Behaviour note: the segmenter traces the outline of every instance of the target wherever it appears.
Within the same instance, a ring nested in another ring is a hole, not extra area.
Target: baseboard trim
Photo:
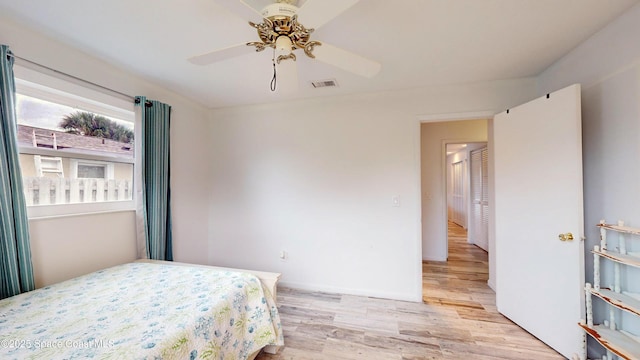
[[[489,280],[488,278],[487,285],[495,292],[496,292],[496,288],[495,283],[491,278]]]
[[[372,291],[361,289],[343,288],[339,287],[323,286],[315,284],[300,283],[296,282],[280,281],[278,285],[289,288],[310,291],[316,291],[341,294],[380,298],[394,300],[413,302],[422,302],[422,297],[405,293],[382,292]]]

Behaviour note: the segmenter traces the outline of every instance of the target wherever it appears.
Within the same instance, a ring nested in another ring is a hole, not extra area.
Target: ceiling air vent
[[[314,88],[333,87],[337,87],[338,85],[336,80],[334,79],[328,79],[330,80],[312,81],[311,83]]]

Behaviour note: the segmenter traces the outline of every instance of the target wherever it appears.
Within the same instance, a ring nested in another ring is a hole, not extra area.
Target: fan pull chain
[[[275,47],[274,49],[274,54],[272,59],[273,69],[273,77],[270,84],[270,88],[272,92],[275,92],[276,91],[277,81],[276,66],[275,57]]]

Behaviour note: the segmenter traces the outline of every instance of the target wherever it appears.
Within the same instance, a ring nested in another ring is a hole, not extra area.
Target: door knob
[[[573,239],[573,234],[569,232],[570,233],[559,234],[558,236],[560,241],[572,241]]]

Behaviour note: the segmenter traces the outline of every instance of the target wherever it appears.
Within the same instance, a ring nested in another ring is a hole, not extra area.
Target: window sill
[[[53,205],[27,206],[27,212],[29,220],[47,219],[52,218],[91,215],[105,213],[131,211],[135,211],[135,205],[134,201],[131,200],[127,201],[121,201],[103,202],[89,203],[69,204]]]

